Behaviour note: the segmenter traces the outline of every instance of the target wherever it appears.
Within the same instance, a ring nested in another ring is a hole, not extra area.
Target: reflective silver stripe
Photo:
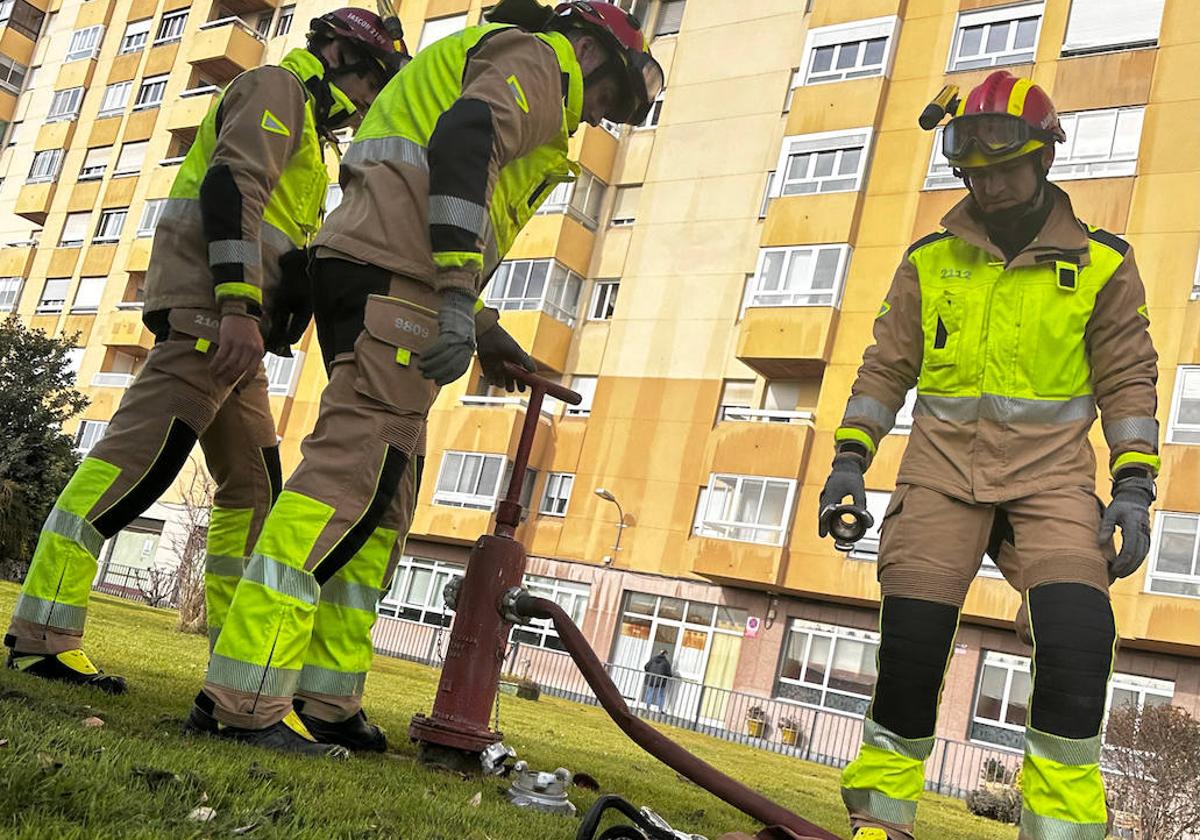
[[[429,223],[454,226],[478,235],[482,234],[487,216],[487,211],[482,205],[457,197],[442,195],[429,195]]]
[[[847,403],[843,419],[843,424],[852,419],[865,419],[881,426],[885,432],[889,431],[895,426],[896,412],[891,410],[879,400],[866,395],[859,395],[851,398]]]
[[[1133,440],[1146,441],[1157,449],[1159,434],[1159,426],[1157,420],[1152,417],[1127,417],[1104,423],[1103,429],[1106,440],[1110,447]]]
[[[251,266],[258,266],[261,262],[261,255],[259,243],[248,240],[230,240],[209,241],[208,248],[209,266],[224,264],[237,264]]]
[[[242,576],[245,563],[244,558],[214,554],[206,554],[205,569],[206,574],[223,577],[233,577],[238,578]]]
[[[321,602],[328,603],[372,613],[376,613],[377,603],[381,594],[380,589],[362,584],[348,582],[337,578],[332,578],[321,586],[320,597]]]
[[[13,610],[14,617],[41,626],[62,630],[82,632],[86,621],[87,608],[37,598],[20,592]]]
[[[1074,766],[1097,765],[1101,755],[1101,739],[1099,735],[1085,739],[1069,739],[1048,734],[1026,727],[1026,751],[1029,755],[1050,760],[1060,764]]]
[[[1096,415],[1094,396],[1087,395],[1065,400],[1044,400],[1007,397],[991,394],[984,394],[979,397],[944,397],[919,394],[914,409],[914,415],[928,415],[940,420],[952,422],[973,422],[981,419],[1004,423],[1020,422],[1027,423],[1060,424],[1095,420]]]
[[[284,564],[268,556],[256,553],[252,555],[243,575],[243,579],[260,584],[278,593],[315,606],[318,601],[320,593],[319,585],[311,573]]]
[[[57,507],[52,510],[43,527],[43,531],[54,533],[81,545],[90,553],[93,558],[97,558],[104,541],[103,536],[97,531],[93,525],[77,515]]]
[[[228,688],[256,695],[263,695],[271,697],[290,697],[294,695],[300,674],[299,670],[276,668],[242,662],[214,653],[210,657],[206,681]]]
[[[373,161],[386,161],[402,163],[428,171],[427,150],[417,143],[405,138],[394,136],[362,139],[354,141],[341,160],[343,164],[354,164]]]
[[[260,229],[260,240],[263,245],[268,247],[280,254],[293,250],[300,246],[293,242],[287,233],[264,220]]]
[[[935,738],[931,736],[923,739],[905,739],[867,717],[864,721],[864,732],[863,737],[864,743],[880,749],[895,753],[907,758],[924,762],[929,757],[933,749]]]
[[[214,650],[221,631],[221,627],[209,624],[208,629],[209,649],[211,655]]]
[[[367,675],[363,672],[350,673],[334,671],[306,664],[301,672],[298,690],[319,694],[352,697],[362,695]]]
[[[167,198],[159,217],[160,224],[162,220],[184,220],[194,216],[196,221],[199,221],[200,207],[199,200],[194,198]]]
[[[914,824],[918,801],[893,799],[875,790],[867,788],[842,788],[842,797],[849,810],[853,813],[869,816],[879,820],[909,826]]]
[[[1075,823],[1055,819],[1036,814],[1027,808],[1023,809],[1020,826],[1022,838],[1027,837],[1031,840],[1104,840],[1107,836],[1107,825],[1103,823]]]

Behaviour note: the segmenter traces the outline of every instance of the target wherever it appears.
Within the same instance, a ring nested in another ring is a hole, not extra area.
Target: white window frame
[[[83,420],[77,429],[74,439],[74,448],[79,455],[85,455],[104,435],[108,425],[108,421]]]
[[[85,154],[85,158],[76,181],[98,180],[102,178],[107,170],[112,157],[113,146],[89,147]],[[97,162],[94,157],[102,158]]]
[[[1049,174],[1052,181],[1060,181],[1092,178],[1133,176],[1136,172],[1141,136],[1143,131],[1145,106],[1126,107],[1072,112],[1060,114],[1060,120],[1067,135],[1067,143],[1058,145],[1055,162]],[[1103,158],[1094,156],[1073,158],[1072,155],[1080,136],[1078,126],[1083,121],[1092,121],[1113,119],[1113,130],[1108,145],[1108,152]],[[1114,151],[1119,133],[1118,129],[1122,124],[1136,127],[1137,142],[1132,150]]]
[[[869,704],[870,695],[829,687],[830,679],[833,670],[832,663],[836,660],[837,646],[840,640],[878,646],[880,642],[880,634],[872,631],[794,618],[789,623],[782,644],[774,694],[782,702],[813,708],[832,709],[841,713],[862,717],[829,702],[830,696],[842,696]],[[829,649],[820,683],[808,682],[804,678],[810,666],[810,656],[815,638],[829,639]],[[801,670],[799,678],[785,677],[782,672],[793,634],[801,634],[806,636],[800,660]],[[791,685],[818,691],[821,695],[818,703],[812,703],[780,696],[778,684]]]
[[[1135,694],[1136,698],[1135,704],[1136,708],[1141,709],[1145,707],[1147,697],[1152,696],[1165,699],[1169,701],[1173,700],[1176,686],[1175,681],[1156,678],[1144,677],[1137,675],[1114,672],[1107,689],[1105,708],[1105,719],[1106,723],[1112,710],[1114,691],[1119,689]]]
[[[559,605],[578,626],[582,626],[590,598],[590,584],[581,582],[527,574],[524,578],[524,586],[534,596],[552,601]],[[567,653],[550,619],[532,619],[528,624],[515,624],[510,632],[510,641],[554,652]]]
[[[686,11],[686,0],[660,0],[654,28],[654,38],[677,35],[682,28],[682,18]],[[665,13],[669,8],[680,7],[679,22],[674,28],[670,28]],[[664,26],[668,28],[664,32]]]
[[[505,456],[500,454],[445,450],[442,457],[432,501],[436,505],[484,510],[492,510],[500,494],[506,471],[507,460]],[[465,467],[472,462],[478,463],[475,480],[476,487],[475,492],[466,492],[459,490],[442,490],[441,486],[449,468],[455,471],[454,482],[456,486],[462,479]],[[479,483],[483,476],[484,466],[491,462],[498,463],[494,486],[490,488],[484,487]]]
[[[896,414],[896,420],[889,434],[902,435],[906,436],[910,434],[913,426],[915,405],[917,397],[917,390],[915,386],[906,394],[904,401]]]
[[[560,183],[551,192],[538,210],[537,214],[552,214],[565,213],[578,221],[589,230],[597,230],[604,198],[609,185],[587,170],[582,169],[577,179]]]
[[[79,279],[70,311],[74,313],[93,313],[98,311],[107,281],[107,276],[86,276]],[[88,296],[81,303],[80,298],[86,291]]]
[[[890,75],[898,17],[890,16],[828,26],[809,30],[803,55],[803,62],[793,78],[792,92],[798,85],[796,76],[802,77],[804,85],[827,83],[846,80]],[[884,53],[881,62],[877,65],[864,66],[859,63],[865,55],[863,44],[869,40],[885,39]],[[833,65],[829,71],[814,73],[812,69],[817,49],[835,47]],[[858,58],[852,67],[839,69],[835,66],[844,49],[854,44]],[[790,110],[791,91],[784,110]]]
[[[581,403],[577,405],[564,404],[564,415],[570,417],[586,417],[590,416],[594,401],[598,380],[598,376],[582,375],[574,375],[571,380],[570,388],[581,395],[582,399]]]
[[[552,258],[533,260],[504,260],[488,285],[486,302],[499,310],[535,311],[539,310],[571,327],[575,326],[584,278]],[[540,294],[530,295],[528,291],[530,278],[534,269],[545,268],[545,275]],[[510,296],[508,286],[514,276],[519,274],[523,278],[517,282],[525,289],[521,294]]]
[[[99,111],[97,117],[103,117],[122,114],[127,104],[133,85],[132,81],[128,80],[107,85],[104,92]],[[119,97],[119,102],[114,101]]]
[[[711,473],[705,486],[699,495],[693,531],[694,536],[772,546],[781,546],[785,544],[793,516],[797,481],[793,479],[771,476],[745,475],[726,473]],[[727,511],[735,511],[748,483],[759,482],[763,484],[755,515],[756,521],[761,515],[768,484],[784,485],[785,492],[782,521],[777,524],[724,519],[712,515],[709,509],[713,500],[713,486],[717,480],[732,481],[733,489],[727,494]],[[760,532],[765,532],[768,539],[760,539]],[[742,532],[749,532],[748,536],[736,536]]]
[[[660,91],[651,105],[644,120],[632,128],[636,131],[641,130],[648,130],[656,128],[660,122],[661,114],[665,100],[666,89],[665,86]]]
[[[57,247],[81,247],[86,240],[91,229],[90,222],[91,211],[83,211],[79,212],[70,212],[66,215]],[[67,233],[71,233],[68,239]]]
[[[27,184],[50,182],[58,178],[60,173],[64,156],[64,149],[51,149],[35,151],[29,174],[26,180]]]
[[[1200,299],[1200,253],[1198,253],[1197,259],[1197,263],[1193,281],[1193,287],[1189,297],[1190,300],[1196,300]]]
[[[1151,548],[1145,577],[1144,592],[1156,595],[1194,599],[1200,598],[1200,515],[1191,512],[1160,510],[1155,516]],[[1163,542],[1163,531],[1168,520],[1173,518],[1186,520],[1195,523],[1192,552],[1192,574],[1157,571]],[[1195,593],[1163,591],[1155,588],[1155,583],[1174,584],[1180,587],[1195,587]]]
[[[169,73],[143,78],[134,101],[133,110],[137,111],[160,107],[165,97],[165,92],[169,78]],[[157,99],[143,99],[143,94],[149,90],[156,90],[160,91]]]
[[[29,67],[18,62],[8,56],[0,55],[0,87],[16,95],[21,93],[25,82],[30,73]]]
[[[945,125],[940,125],[933,131],[933,142],[929,164],[922,189],[926,191],[949,189],[964,189],[963,180],[953,174],[953,169],[942,153],[942,139]]]
[[[330,183],[327,187],[324,202],[324,210],[327,215],[340,206],[344,196],[342,187],[337,183]]]
[[[447,627],[452,623],[453,614],[444,603],[443,592],[446,583],[453,579],[461,579],[465,573],[465,566],[438,560],[403,555],[398,564],[390,587],[379,601],[378,613],[403,621],[437,627]],[[406,600],[414,578],[419,573],[429,573],[429,587],[422,601]]]
[[[467,13],[463,13],[424,20],[422,25],[415,52],[419,52],[442,38],[455,34],[465,29],[467,24]]]
[[[188,17],[189,8],[164,13],[155,31],[154,46],[172,43],[182,40]]]
[[[1072,0],[1061,55],[1065,57],[1095,54],[1114,51],[1150,48],[1158,45],[1166,0],[1092,0]],[[1081,17],[1085,20],[1083,28],[1092,28],[1088,24],[1099,24],[1110,27],[1107,31],[1092,34],[1092,38],[1072,27]],[[1140,30],[1138,25],[1150,21],[1151,15],[1155,15],[1153,37],[1148,29]]]
[[[289,397],[294,394],[303,364],[304,355],[303,351],[293,351],[293,355],[289,358],[268,352],[263,359],[268,382],[268,395]]]
[[[1166,437],[1166,443],[1185,445],[1200,445],[1200,423],[1194,424],[1180,424],[1179,415],[1185,387],[1188,377],[1195,377],[1200,378],[1200,366],[1194,365],[1179,365],[1176,369],[1176,373]],[[1196,387],[1200,389],[1200,381]],[[1194,436],[1190,440],[1187,436]]]
[[[92,242],[99,244],[109,244],[118,242],[123,231],[128,215],[128,206],[118,208],[106,208],[101,210]]]
[[[146,139],[139,141],[128,141],[123,143],[119,151],[113,173],[113,177],[136,175],[140,173],[144,165],[149,143]],[[124,159],[129,152],[136,154],[140,151],[140,159],[135,166]]]
[[[136,234],[138,238],[152,237],[165,207],[167,199],[163,198],[148,199],[144,202],[141,217]]]
[[[1007,721],[1008,711],[1013,699],[1012,694],[1014,678],[1016,674],[1030,675],[1030,661],[1027,657],[989,650],[985,650],[977,674],[970,713],[968,735],[971,742],[1003,750],[1019,751],[1019,748],[973,736],[970,730],[976,725],[993,727],[1021,734],[1025,733],[1025,724],[1012,724]],[[1004,689],[1001,698],[999,720],[983,718],[978,715],[978,703],[982,695],[982,686],[985,673],[988,667],[1003,669],[1005,673]],[[1029,696],[1024,701],[1028,706]]]
[[[612,319],[619,292],[620,284],[620,279],[604,279],[594,281],[588,312],[588,321],[606,321]]]
[[[776,167],[770,197],[823,194],[858,191],[863,188],[873,140],[873,128],[867,127],[859,129],[788,136],[784,138]],[[792,179],[788,176],[791,157],[813,155],[804,177]],[[828,175],[816,175],[815,171],[819,154],[835,152],[834,171]],[[858,166],[853,174],[839,172],[844,155],[855,148],[859,151]],[[789,189],[792,184],[804,185],[810,183],[815,185],[813,190]],[[827,185],[853,179],[851,186],[840,185],[822,189]]]
[[[755,271],[747,285],[743,309],[816,306],[840,308],[845,281],[852,253],[850,246],[843,244],[824,244],[820,245],[761,248]],[[838,260],[832,288],[813,288],[816,267],[822,252],[837,252]],[[800,285],[794,288],[786,288],[783,284],[787,282],[793,261],[807,255],[810,269],[805,277],[799,278]],[[774,289],[764,288],[769,279],[764,273],[770,258],[777,254],[783,254],[784,261],[779,273],[779,287]]]
[[[127,23],[117,55],[122,55],[142,51],[148,43],[153,22],[152,17]]]
[[[0,312],[14,312],[19,303],[25,279],[19,276],[14,277],[0,277]]]
[[[283,37],[289,34],[294,21],[295,13],[295,4],[291,4],[280,7],[279,13],[275,23],[272,37]]]
[[[35,311],[39,314],[46,313],[61,313],[66,305],[67,294],[70,282],[70,278],[48,278],[45,282]]]
[[[575,473],[561,472],[550,472],[547,477],[539,507],[540,514],[558,517],[565,517],[568,509],[575,477]]]
[[[946,71],[952,72],[1035,62],[1045,13],[1045,1],[1024,3],[965,11],[958,13]],[[981,47],[985,49],[991,26],[1024,19],[1036,16],[1037,22],[1033,45],[1029,49],[1016,50],[1013,45],[1018,27],[1012,27],[1008,39],[1008,49],[990,55],[987,63],[965,67],[964,63],[983,59],[988,53],[982,52],[977,55],[965,58],[959,55],[963,30],[982,25],[986,27],[981,37]]]
[[[608,225],[615,227],[632,225],[636,223],[637,214],[640,210],[642,196],[643,184],[629,184],[625,185],[619,185],[616,189],[612,212]],[[622,195],[627,195],[630,190],[637,190],[637,199],[632,216],[617,215]]]
[[[45,122],[72,121],[78,118],[85,90],[81,85],[76,87],[60,89],[54,92]]]
[[[104,38],[105,26],[100,24],[74,30],[63,63],[85,59],[94,59],[99,55]]]
[[[873,516],[873,524],[866,531],[863,536],[848,553],[849,557],[857,560],[876,561],[879,555],[881,535],[881,529],[886,511],[890,503],[893,491],[866,490],[867,511]]]
[[[73,379],[77,381],[78,377],[86,351],[86,347],[73,347],[66,351],[66,368],[70,373]]]

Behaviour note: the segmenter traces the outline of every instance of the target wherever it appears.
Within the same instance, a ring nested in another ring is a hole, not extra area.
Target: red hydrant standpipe
[[[808,840],[837,840],[837,836],[810,823],[720,772],[633,715],[580,631],[556,603],[524,593],[507,600],[505,594],[521,587],[526,561],[525,548],[513,538],[521,517],[520,492],[544,396],[548,394],[571,405],[580,404],[580,395],[509,364],[508,373],[531,388],[528,405],[506,498],[497,507],[495,534],[481,536],[473,547],[455,604],[455,619],[431,715],[415,715],[410,725],[409,736],[420,743],[421,760],[463,771],[480,772],[480,753],[503,736],[488,727],[511,621],[518,617],[551,619],[561,640],[609,716],[639,746],[698,785],[767,826],[781,826]]]

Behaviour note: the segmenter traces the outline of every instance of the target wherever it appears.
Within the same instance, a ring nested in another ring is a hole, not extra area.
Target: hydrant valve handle
[[[504,620],[515,624],[527,625],[531,624],[531,619],[517,612],[516,606],[519,599],[528,593],[523,587],[512,587],[503,594],[500,604],[500,611]]]

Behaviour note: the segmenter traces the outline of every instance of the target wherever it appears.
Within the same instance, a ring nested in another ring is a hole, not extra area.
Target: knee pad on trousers
[[[881,610],[881,641],[879,653],[879,672],[870,714],[871,719],[903,738],[916,739],[933,736],[936,723],[938,701],[958,622],[958,609],[946,604],[911,598],[888,596],[883,599]]]
[[[270,490],[271,505],[275,504],[282,489],[283,483],[281,465],[278,445],[262,448],[262,456],[268,479]]]
[[[198,439],[197,433],[178,417],[173,417],[162,445],[155,458],[140,479],[119,499],[98,516],[92,524],[103,537],[109,538],[131,523],[162,495],[179,474]]]
[[[313,570],[313,574],[319,584],[323,585],[353,558],[374,531],[386,513],[398,489],[409,461],[408,455],[396,448],[388,445],[375,489],[362,516],[346,532],[338,542]]]
[[[1036,730],[1064,738],[1081,739],[1094,737],[1100,732],[1106,697],[1106,688],[1112,665],[1116,635],[1115,622],[1108,596],[1092,586],[1076,583],[1049,583],[1030,589],[1028,593],[1029,614],[1034,642],[1034,681],[1029,716],[1030,725]]]

